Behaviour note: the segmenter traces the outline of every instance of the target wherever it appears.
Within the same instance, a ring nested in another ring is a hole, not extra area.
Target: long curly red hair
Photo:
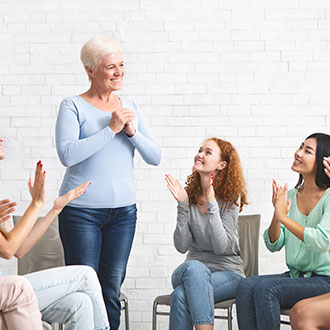
[[[221,151],[221,160],[227,162],[227,166],[216,174],[213,181],[213,185],[215,192],[216,200],[220,199],[224,200],[228,209],[233,203],[240,207],[240,211],[242,210],[244,205],[247,205],[247,198],[246,187],[240,160],[237,152],[231,143],[214,137],[206,139],[206,141],[212,140],[217,143]],[[194,170],[193,170],[192,174],[188,176],[186,183],[185,189],[188,195],[190,205],[194,203],[197,204],[202,193],[202,190],[200,180],[200,174]]]

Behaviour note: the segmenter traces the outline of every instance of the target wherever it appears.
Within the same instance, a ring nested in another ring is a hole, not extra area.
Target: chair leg
[[[232,330],[232,308],[231,305],[228,309],[228,330]]]
[[[157,304],[158,303],[154,302],[153,307],[152,325],[152,330],[156,330],[157,328]]]
[[[126,299],[124,300],[125,312],[125,330],[129,330],[129,315],[128,300]]]

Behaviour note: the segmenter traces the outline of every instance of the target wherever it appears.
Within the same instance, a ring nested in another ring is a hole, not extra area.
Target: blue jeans
[[[59,215],[59,230],[65,253],[65,261],[67,265],[79,264],[88,265],[94,268],[98,274],[102,289],[105,303],[110,324],[111,330],[118,330],[120,321],[120,289],[125,277],[127,264],[134,236],[136,224],[136,215],[137,211],[135,203],[134,205],[110,209],[111,208],[83,208],[65,207]]]
[[[236,300],[238,324],[240,330],[280,330],[280,310],[291,308],[297,302],[303,299],[308,298],[326,293],[330,291],[330,277],[326,276],[321,276],[315,275],[309,278],[300,277],[298,278],[290,278],[289,271],[283,274],[256,276],[242,279],[237,288]]]
[[[169,330],[192,330],[194,325],[205,324],[214,324],[214,302],[224,301],[235,297],[236,289],[239,282],[242,277],[234,272],[228,271],[220,271],[212,273],[203,263],[195,260],[189,260],[180,265],[174,272],[172,276],[172,283],[174,290],[171,296],[170,323]]]
[[[91,267],[83,266],[70,266],[68,267],[58,267],[28,274],[24,276],[32,285],[38,301],[39,308],[42,314],[42,319],[50,323],[60,323],[64,324],[66,330],[109,330],[106,311],[103,300],[101,288],[96,273]]]

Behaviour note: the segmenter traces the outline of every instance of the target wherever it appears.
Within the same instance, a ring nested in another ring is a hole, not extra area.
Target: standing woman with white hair
[[[118,330],[120,321],[120,287],[124,280],[128,260],[136,227],[136,198],[133,171],[133,156],[136,148],[148,164],[156,165],[160,163],[161,151],[151,135],[140,109],[134,102],[113,93],[121,89],[125,72],[122,47],[117,41],[107,37],[94,37],[83,46],[81,52],[81,59],[91,83],[90,89],[83,94],[64,99],[61,104],[56,126],[56,144],[59,157],[63,165],[67,167],[60,193],[64,194],[79,182],[85,182],[87,177],[92,183],[88,191],[79,200],[71,202],[59,215],[59,229],[65,253],[65,260],[67,265],[77,264],[90,265],[97,271],[102,288],[110,324],[112,330]]]

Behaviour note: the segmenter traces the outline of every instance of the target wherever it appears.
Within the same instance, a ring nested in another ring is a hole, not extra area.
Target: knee
[[[34,290],[31,284],[27,279],[22,276],[14,276],[15,279],[13,283],[16,292],[16,290],[17,290],[22,293],[23,296],[27,299],[32,300],[36,300],[36,298]]]
[[[256,301],[261,301],[266,297],[277,300],[281,299],[280,298],[280,286],[276,283],[274,284],[266,280],[264,280],[255,284],[254,291],[253,290],[254,297]]]
[[[310,323],[313,319],[314,315],[313,316],[313,312],[304,301],[299,301],[291,308],[290,313],[290,320],[293,329],[298,329],[305,330],[310,329]]]
[[[239,282],[237,286],[236,292],[236,296],[248,294],[252,294],[256,285],[257,285],[258,281],[259,280],[255,277],[250,277],[248,278],[242,278]]]
[[[88,280],[92,282],[98,282],[98,277],[96,272],[92,267],[88,266],[81,266],[79,267],[83,267],[85,275]]]
[[[3,282],[1,287],[3,291],[1,295],[6,295],[11,301],[15,301],[18,303],[23,304],[27,303],[32,305],[33,303],[37,304],[37,299],[33,288],[31,284],[25,277],[21,276],[10,276],[3,278]]]
[[[83,313],[87,315],[93,315],[93,305],[91,300],[89,296],[86,294],[82,292],[76,292],[67,296],[68,298],[68,304],[70,308],[74,314],[79,313]]]
[[[210,271],[202,262],[195,260],[189,260],[184,263],[185,267],[185,273],[189,275],[194,275],[198,277],[202,275],[200,274],[205,274],[210,277],[211,276],[211,272]]]
[[[179,286],[175,288],[171,295],[170,303],[171,307],[171,308],[175,307],[179,305],[185,305],[186,303],[186,299],[184,289],[182,285],[179,285]]]

